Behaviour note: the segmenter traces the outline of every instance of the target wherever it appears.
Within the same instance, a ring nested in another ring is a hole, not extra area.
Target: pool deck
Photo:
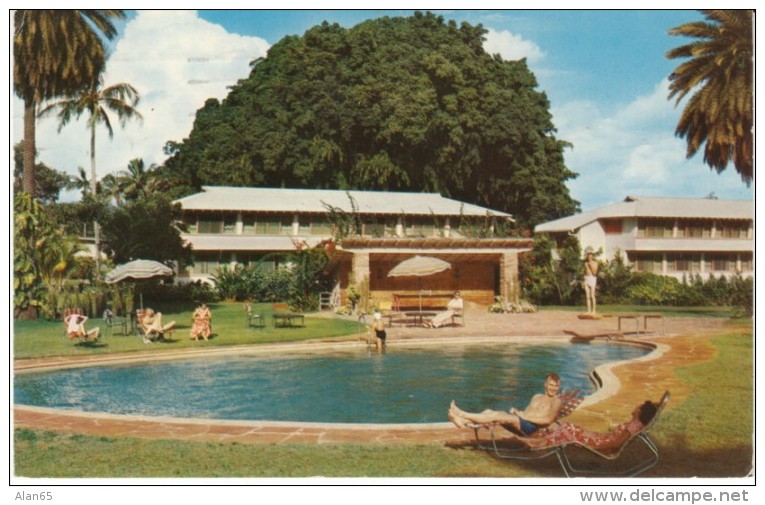
[[[628,417],[634,407],[648,398],[658,400],[665,390],[671,391],[672,399],[667,408],[682,403],[689,394],[688,388],[674,374],[675,368],[711,360],[716,352],[709,337],[724,326],[724,320],[711,318],[667,318],[664,336],[658,332],[618,334],[616,318],[583,321],[574,311],[546,311],[529,314],[490,314],[484,309],[468,307],[465,327],[419,328],[390,328],[388,338],[389,349],[399,345],[439,345],[545,339],[553,340],[568,339],[575,335],[583,336],[589,342],[578,345],[592,345],[611,340],[646,343],[656,349],[647,357],[598,369],[598,373],[604,380],[603,388],[587,399],[568,419],[597,430],[604,430]],[[203,419],[186,419],[88,413],[16,405],[14,409],[15,426],[62,432],[114,437],[130,437],[248,443],[371,444],[437,444],[456,443],[473,439],[473,430],[459,430],[445,420],[448,404],[444,406],[444,422],[429,424],[342,424],[257,421],[227,421]],[[169,351],[153,350],[125,355],[43,358],[14,361],[14,371],[18,373],[49,368],[114,364],[135,361],[177,359],[200,355],[252,352],[299,351],[314,350],[324,352],[335,347],[362,346],[355,337],[309,342],[240,348],[219,347],[205,350]],[[653,321],[650,330],[660,330],[661,325]]]

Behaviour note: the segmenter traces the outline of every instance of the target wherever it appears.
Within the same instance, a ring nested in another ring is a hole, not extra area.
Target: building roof
[[[406,192],[306,189],[203,186],[201,192],[176,200],[186,210],[283,212],[326,213],[325,203],[351,213],[352,209],[348,194],[353,197],[360,213],[375,214],[412,215],[485,216],[489,214],[511,218],[510,214],[447,198],[435,193],[420,193]]]
[[[690,218],[723,219],[753,219],[753,200],[728,200],[701,198],[645,197],[627,196],[624,201],[596,208],[589,211],[540,224],[535,227],[535,232],[566,232],[576,230],[589,223],[601,219],[634,217],[655,218]]]

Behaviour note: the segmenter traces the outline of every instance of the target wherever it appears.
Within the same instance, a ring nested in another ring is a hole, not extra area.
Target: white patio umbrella
[[[388,273],[388,277],[397,277],[410,276],[423,277],[432,275],[446,270],[451,268],[451,264],[438,258],[433,257],[417,255],[403,261],[397,265]],[[422,280],[420,279],[420,293],[419,301],[420,311],[422,311]]]
[[[137,259],[118,266],[106,274],[105,279],[106,283],[113,284],[125,281],[139,281],[162,277],[170,277],[175,274],[171,268],[157,261]],[[143,304],[142,293],[140,293],[140,304],[142,310]]]

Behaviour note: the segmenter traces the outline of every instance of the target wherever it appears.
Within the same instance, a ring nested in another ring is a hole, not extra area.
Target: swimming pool
[[[563,388],[576,387],[593,392],[588,376],[594,368],[605,363],[638,358],[648,353],[648,349],[624,345],[573,345],[565,343],[540,345],[518,344],[450,346],[446,348],[430,346],[407,349],[398,347],[382,354],[355,348],[330,354],[296,353],[268,357],[259,355],[200,358],[161,362],[70,369],[17,375],[14,379],[14,400],[18,404],[107,413],[192,418],[347,423],[425,423],[445,421],[446,410],[452,398],[467,411],[486,408],[505,409],[512,405],[524,406],[534,393],[541,392],[545,372],[556,371],[561,376]]]

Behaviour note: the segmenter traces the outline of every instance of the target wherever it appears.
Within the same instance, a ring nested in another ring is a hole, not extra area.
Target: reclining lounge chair
[[[498,458],[519,460],[540,459],[555,454],[566,477],[598,476],[603,477],[632,477],[640,474],[656,465],[659,459],[659,451],[657,446],[649,437],[647,432],[657,420],[670,398],[668,391],[663,394],[653,418],[635,434],[631,436],[617,447],[606,449],[600,448],[592,441],[584,438],[562,442],[556,441],[556,431],[543,430],[538,437],[534,437],[535,444],[534,448],[519,443],[520,447],[512,448],[499,447],[497,439],[492,430],[492,446],[483,448],[493,450]],[[623,465],[619,467],[611,464],[620,458],[633,441],[638,442],[647,449],[647,455],[628,466]],[[585,450],[605,463],[601,465],[583,465],[575,466],[567,450],[577,447]]]
[[[577,408],[584,398],[584,394],[582,390],[574,388],[570,388],[563,391],[558,395],[561,400],[561,408],[555,421],[556,422],[567,416]],[[479,435],[479,430],[486,429],[491,433],[492,440],[496,438],[495,430],[498,428],[503,428],[514,431],[498,423],[487,423],[483,424],[475,423],[468,423],[468,426],[474,430],[476,440],[482,448],[489,448],[480,445],[481,441]],[[543,433],[546,429],[541,430]]]

